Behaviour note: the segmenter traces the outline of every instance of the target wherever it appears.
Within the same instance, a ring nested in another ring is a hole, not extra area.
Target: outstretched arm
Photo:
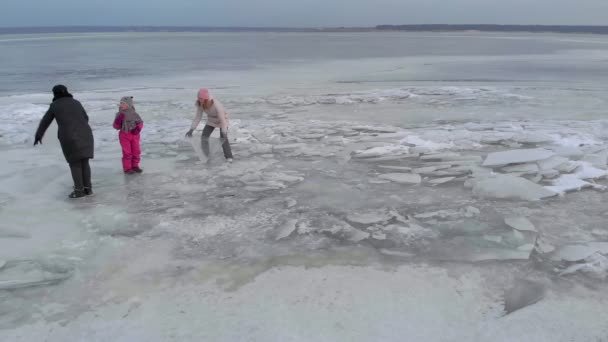
[[[40,144],[42,143],[42,139],[46,131],[54,119],[55,117],[50,107],[49,109],[43,117],[36,132],[34,145]]]
[[[186,134],[186,136],[191,137],[193,133],[193,131],[197,128],[200,123],[200,122],[202,119],[203,110],[199,107],[201,106],[197,106],[197,110],[190,129]]]

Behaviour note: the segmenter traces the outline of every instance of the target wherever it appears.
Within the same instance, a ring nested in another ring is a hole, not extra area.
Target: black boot
[[[85,187],[84,190],[84,194],[87,196],[93,195],[93,192],[91,187]]]
[[[74,199],[81,198],[85,196],[86,196],[84,190],[85,189],[77,189],[75,188],[73,192],[68,196],[70,199]]]

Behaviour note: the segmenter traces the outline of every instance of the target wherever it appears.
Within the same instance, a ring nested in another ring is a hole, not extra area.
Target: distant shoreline
[[[114,33],[137,32],[157,33],[164,32],[173,33],[184,32],[220,32],[224,33],[237,32],[273,32],[278,33],[283,32],[287,33],[342,32],[476,32],[499,33],[503,32],[516,33],[545,33],[608,34],[608,26],[547,25],[502,25],[470,24],[459,25],[439,24],[426,24],[424,25],[379,25],[375,27],[339,27],[305,28],[257,27],[208,27],[186,26],[67,26],[45,27],[0,27],[0,35],[15,34],[41,34],[64,33]]]

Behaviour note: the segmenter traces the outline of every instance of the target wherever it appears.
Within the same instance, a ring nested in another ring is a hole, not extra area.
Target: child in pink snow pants
[[[133,103],[133,97],[129,96],[121,99],[118,112],[116,115],[113,125],[115,129],[119,130],[119,139],[122,149],[123,156],[122,160],[123,170],[125,174],[140,173],[144,171],[139,167],[141,151],[140,146],[140,133],[143,127],[143,121],[139,115],[135,110]]]

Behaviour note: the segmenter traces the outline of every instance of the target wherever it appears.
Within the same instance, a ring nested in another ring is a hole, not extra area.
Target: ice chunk
[[[585,259],[583,264],[579,263],[572,265],[564,270],[558,275],[562,276],[576,273],[581,272],[591,277],[604,280],[608,275],[608,258],[598,253],[595,253]]]
[[[540,169],[541,170],[548,170],[553,169],[569,161],[568,159],[560,156],[555,156],[548,158],[537,162]]]
[[[384,255],[390,256],[404,258],[408,258],[406,259],[412,258],[416,256],[415,254],[402,251],[398,250],[384,249],[380,249],[379,252]]]
[[[298,221],[297,219],[291,219],[289,220],[288,220],[280,226],[277,234],[275,238],[276,241],[278,241],[286,238],[293,234],[293,233],[296,229]]]
[[[285,189],[286,185],[283,183],[275,181],[261,181],[257,182],[250,182],[245,188],[246,191],[253,192],[262,192],[272,190],[276,190]]]
[[[563,193],[571,191],[580,190],[587,187],[592,187],[596,189],[601,190],[605,189],[605,187],[600,185],[590,183],[582,180],[576,175],[563,175],[556,179],[552,181],[553,185],[544,187],[547,189],[554,192],[559,193]]]
[[[433,179],[428,181],[429,184],[435,185],[439,185],[447,183],[452,181],[456,179],[456,177],[442,177],[444,178],[439,178]]]
[[[576,147],[570,146],[559,146],[551,149],[558,155],[563,157],[572,158],[581,158],[584,154],[584,152],[580,149]]]
[[[551,259],[555,261],[561,261],[576,262],[581,261],[586,259],[595,253],[602,252],[604,246],[600,245],[578,244],[572,244],[570,245],[566,245],[559,248],[555,251]]]
[[[607,169],[608,163],[608,150],[604,150],[597,153],[585,155],[584,159],[582,160],[588,162],[591,164],[595,167],[602,169]]]
[[[507,199],[517,199],[521,200],[534,201],[558,195],[557,192],[543,187],[523,178],[506,175],[495,175],[473,181],[473,193],[477,196],[486,198]]]
[[[384,211],[374,211],[370,212],[362,213],[357,213],[351,214],[346,217],[349,222],[357,223],[363,225],[370,225],[390,221],[394,216],[389,213],[390,212]]]
[[[461,155],[460,154],[447,152],[448,153],[430,153],[420,156],[420,159],[425,160],[442,160],[445,158],[461,157]]]
[[[2,270],[2,268],[8,263],[4,260],[0,259],[0,270]]]
[[[559,177],[560,173],[556,170],[552,170],[546,170],[541,172],[542,177],[546,179],[553,179]]]
[[[380,165],[377,167],[384,169],[397,171],[408,172],[412,170],[410,167],[398,166],[384,165]]]
[[[290,209],[291,208],[297,205],[297,201],[295,199],[289,198],[285,200],[285,204],[286,208]]]
[[[550,136],[537,133],[523,133],[515,135],[510,139],[518,143],[525,144],[539,144],[551,142],[553,141],[553,138]]]
[[[579,166],[579,164],[575,162],[569,161],[556,167],[555,169],[560,172],[569,173],[574,172]]]
[[[472,218],[480,215],[480,209],[470,206],[467,207],[457,210],[453,209],[449,209],[436,211],[417,214],[414,215],[414,218],[422,220],[429,219],[437,219],[435,218],[454,220],[459,219],[464,217],[468,218]]]
[[[539,167],[537,164],[533,163],[529,163],[527,164],[523,164],[508,166],[502,168],[501,171],[509,173],[518,173],[523,175],[530,174],[535,174],[539,172]]]
[[[396,173],[387,173],[389,174],[384,174],[379,176],[379,178],[402,184],[417,184],[421,183],[422,180],[420,175],[418,174]]]
[[[511,164],[535,162],[549,158],[555,155],[554,152],[544,149],[539,148],[535,149],[524,149],[490,153],[482,165],[486,167],[497,167]]]
[[[333,236],[337,238],[347,240],[353,242],[359,242],[366,239],[370,237],[370,234],[357,229],[353,227],[349,224],[345,222],[335,223],[331,228],[320,229],[319,232],[324,233],[328,233]]]
[[[608,255],[608,242],[591,242],[587,244],[587,245],[597,250],[599,253]]]
[[[509,314],[528,306],[535,304],[544,298],[546,294],[546,287],[540,283],[528,280],[517,280],[512,287],[505,291],[504,301],[505,305],[505,312]]]
[[[436,171],[438,168],[434,166],[428,166],[430,167],[425,167],[413,169],[411,173],[420,174],[430,173]]]
[[[504,220],[507,225],[519,231],[524,231],[537,232],[537,230],[535,226],[525,217],[516,217],[512,216],[510,217],[506,217]]]
[[[576,169],[575,174],[579,179],[595,179],[605,177],[608,175],[608,171],[594,167],[591,163],[585,162],[578,162],[580,166]]]
[[[409,153],[409,148],[405,146],[399,145],[389,145],[385,146],[375,147],[365,150],[359,150],[353,152],[353,158],[366,158],[381,157],[387,155],[400,155]]]
[[[417,224],[413,223],[409,223],[402,225],[391,225],[384,227],[384,231],[388,234],[391,239],[392,240],[400,242],[405,245],[411,245],[419,242],[422,240],[427,240],[436,239],[439,235],[438,233],[431,229],[423,227]]]
[[[547,254],[551,253],[555,251],[555,247],[544,240],[545,239],[540,238],[538,240],[537,238],[537,243],[536,250],[541,254]]]

